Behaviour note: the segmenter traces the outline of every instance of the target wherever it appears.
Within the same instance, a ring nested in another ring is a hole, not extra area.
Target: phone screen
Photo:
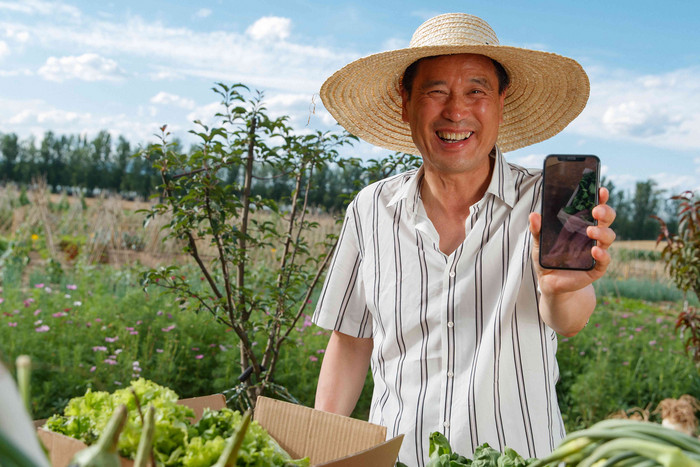
[[[540,263],[543,268],[558,269],[588,270],[594,267],[595,262],[591,254],[591,249],[596,243],[586,235],[586,227],[597,224],[592,215],[592,210],[598,203],[599,171],[600,161],[596,156],[582,155],[550,155],[545,159],[544,168],[542,208],[542,223],[540,241]]]

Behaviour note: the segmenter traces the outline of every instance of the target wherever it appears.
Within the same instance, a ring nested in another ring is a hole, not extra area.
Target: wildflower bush
[[[660,304],[625,298],[612,298],[608,296],[601,299],[598,307],[586,328],[573,338],[560,338],[557,356],[560,368],[560,380],[557,390],[567,430],[582,429],[621,410],[637,408],[653,411],[663,398],[677,398],[684,394],[700,394],[700,376],[694,364],[684,353],[684,347],[675,329],[675,317],[682,304]]]

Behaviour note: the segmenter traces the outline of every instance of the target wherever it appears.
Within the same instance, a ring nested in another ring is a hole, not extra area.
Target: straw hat
[[[589,81],[583,68],[572,59],[551,53],[500,45],[495,33],[484,20],[467,14],[455,13],[441,15],[428,20],[415,31],[408,48],[371,55],[352,62],[335,73],[323,84],[320,94],[325,107],[342,126],[351,133],[373,144],[390,150],[420,155],[413,142],[409,125],[402,121],[401,108],[400,81],[406,68],[418,59],[431,56],[464,53],[482,54],[500,62],[511,78],[505,99],[503,121],[500,127],[497,143],[504,152],[524,147],[552,137],[568,125],[584,108],[589,95]]]

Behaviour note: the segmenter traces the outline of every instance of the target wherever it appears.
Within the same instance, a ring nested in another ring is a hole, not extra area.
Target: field
[[[227,391],[236,385],[241,372],[238,363],[238,342],[233,333],[204,313],[196,314],[155,286],[143,291],[139,279],[146,268],[175,263],[189,264],[176,242],[162,242],[163,219],[155,219],[144,226],[144,215],[138,211],[149,203],[109,198],[80,199],[46,193],[41,187],[25,195],[9,187],[0,194],[0,236],[2,240],[0,310],[0,359],[11,369],[18,354],[30,354],[33,360],[32,387],[34,416],[39,419],[61,410],[70,398],[84,393],[86,389],[113,390],[141,376],[171,387],[183,397]],[[614,261],[607,277],[598,284],[599,306],[588,327],[576,337],[559,339],[560,382],[557,390],[568,430],[581,428],[621,410],[641,409],[658,418],[653,412],[663,398],[676,398],[684,394],[700,395],[700,378],[697,368],[685,352],[674,324],[685,297],[669,281],[654,242],[617,242],[612,251]],[[283,346],[275,382],[284,387],[303,404],[311,406],[328,333],[313,326],[305,315]],[[372,389],[368,383],[354,414],[366,419]],[[318,236],[339,228],[334,218],[318,215]],[[254,260],[262,268],[269,259],[263,254]],[[188,277],[197,280],[198,272],[192,267]],[[697,297],[686,298],[697,307]]]

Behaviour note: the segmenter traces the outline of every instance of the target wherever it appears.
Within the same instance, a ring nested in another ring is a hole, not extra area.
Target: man
[[[571,337],[584,327],[596,304],[592,282],[603,275],[611,258],[606,251],[613,240],[614,211],[606,205],[608,192],[600,190],[601,204],[592,211],[599,224],[588,228],[588,235],[599,243],[590,251],[597,263],[592,271],[543,270],[538,263],[541,173],[506,163],[501,153],[546,139],[560,131],[583,110],[589,91],[588,79],[578,62],[552,54],[502,46],[484,20],[460,13],[435,17],[419,27],[407,49],[377,54],[349,64],[327,80],[320,92],[325,106],[348,131],[380,147],[422,155],[423,167],[376,183],[362,190],[349,206],[337,249],[313,319],[318,325],[333,330],[322,365],[316,396],[317,409],[349,415],[356,404],[371,360],[374,385],[370,421],[387,426],[389,437],[404,434],[399,461],[420,467],[428,457],[428,435],[435,430],[445,434],[456,451],[468,456],[484,441],[502,451],[507,445],[527,457],[544,456],[565,436],[556,396],[556,332]]]

